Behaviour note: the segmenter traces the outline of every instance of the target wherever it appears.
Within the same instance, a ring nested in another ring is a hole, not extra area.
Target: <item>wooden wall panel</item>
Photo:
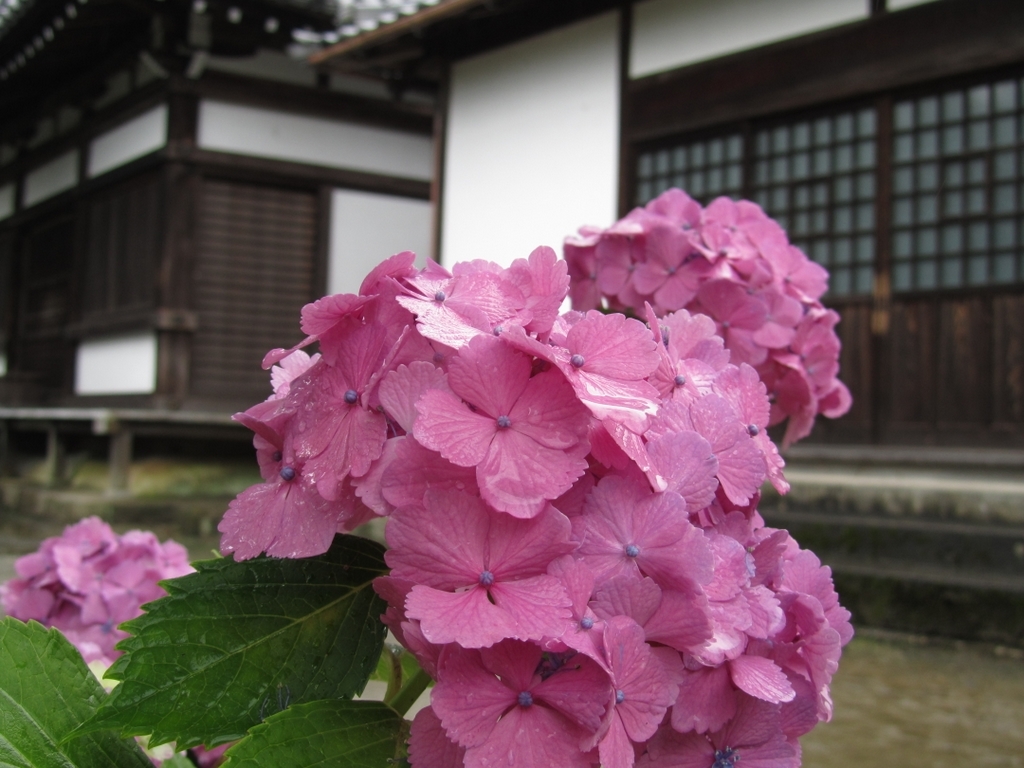
[[[936,388],[937,423],[941,424],[964,425],[981,428],[989,424],[991,380],[990,340],[991,336],[986,299],[976,296],[956,299],[947,299],[939,302],[938,323],[938,350]]]
[[[16,261],[15,238],[13,233],[5,233],[0,236],[0,351],[7,353],[6,344],[11,337],[13,331],[15,300],[15,289]]]
[[[992,327],[993,333],[992,356],[992,418],[994,426],[1014,430],[1019,434],[1024,426],[1024,296],[1017,294],[994,297],[992,304]]]
[[[193,275],[193,299],[199,325],[193,340],[190,391],[190,398],[250,404],[269,395],[269,375],[259,367],[263,356],[270,348],[290,346],[302,338],[299,323],[301,307],[313,298],[317,202],[315,193],[237,183],[205,180],[198,215],[198,242]]]
[[[840,309],[842,319],[836,330],[842,343],[840,361],[840,377],[850,390],[853,397],[853,405],[844,419],[849,422],[870,429],[874,407],[872,400],[872,367],[871,305],[867,302],[855,304],[851,303]]]
[[[75,220],[70,217],[63,217],[49,222],[29,233],[25,242],[23,261],[23,297],[20,327],[23,334],[36,335],[61,332],[69,319],[71,310],[71,293],[74,262],[75,232]]]
[[[84,249],[82,311],[85,318],[122,311],[155,308],[155,273],[162,235],[162,195],[158,177],[154,174],[119,186],[85,203],[87,226],[86,244]]]
[[[887,392],[888,420],[893,427],[902,424],[931,424],[935,419],[936,393],[935,368],[937,340],[936,315],[933,299],[893,301],[891,312],[889,358],[890,381],[882,383]]]

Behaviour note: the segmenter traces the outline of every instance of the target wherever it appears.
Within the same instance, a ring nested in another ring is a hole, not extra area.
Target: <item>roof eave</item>
[[[456,16],[477,6],[484,4],[485,0],[442,0],[438,4],[424,9],[412,15],[378,27],[372,30],[338,42],[309,56],[308,61],[313,65],[322,65],[331,60],[373,47],[426,27],[439,21]]]

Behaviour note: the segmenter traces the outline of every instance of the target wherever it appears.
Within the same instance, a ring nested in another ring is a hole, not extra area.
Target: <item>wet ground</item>
[[[803,739],[804,768],[868,768],[895,766],[902,768],[939,768],[1024,767],[1024,652],[971,644],[928,644],[906,637],[881,636],[865,631],[846,648],[833,688],[835,715],[831,723],[823,724]]]

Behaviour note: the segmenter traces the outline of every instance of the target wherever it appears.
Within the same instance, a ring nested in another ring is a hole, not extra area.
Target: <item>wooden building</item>
[[[818,443],[1023,447],[1024,434],[1024,4],[1007,0],[260,0],[0,0],[0,420],[66,414],[82,423],[215,424],[268,391],[259,360],[264,350],[296,340],[298,307],[325,291],[350,290],[381,255],[408,247],[448,262],[481,257],[507,262],[544,243],[556,246],[582,223],[602,226],[674,184],[705,200],[724,193],[756,199],[833,275],[827,303],[842,312],[843,374],[856,402],[848,417],[819,425],[810,440]]]
[[[679,0],[448,1],[393,23],[325,46],[311,60],[329,70],[385,73],[398,67],[408,82],[436,82],[443,133],[440,251],[445,262],[482,255],[505,260],[521,256],[539,242],[555,245],[582,223],[603,225],[674,184],[705,200],[724,194],[754,199],[787,227],[792,239],[833,273],[827,303],[842,312],[842,376],[854,393],[854,408],[846,418],[817,426],[812,442],[1024,447],[1024,5],[1016,0]]]
[[[337,29],[339,6],[322,0],[0,0],[0,421],[20,427],[47,425],[53,437],[65,429],[196,431],[229,424],[230,413],[266,397],[270,388],[259,362],[267,349],[299,340],[299,308],[328,291],[355,290],[368,268],[383,256],[408,247],[429,258],[432,225],[431,184],[434,174],[432,96],[380,78],[319,72],[287,52],[307,37]]]

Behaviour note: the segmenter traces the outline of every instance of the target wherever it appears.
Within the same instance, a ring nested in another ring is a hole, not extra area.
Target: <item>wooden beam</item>
[[[172,92],[190,94],[196,97],[307,114],[429,135],[432,127],[432,112],[430,108],[348,94],[301,87],[219,72],[209,71],[199,80],[192,80],[182,77],[172,77]]]
[[[485,4],[485,0],[443,0],[435,5],[386,25],[379,26],[375,29],[341,41],[311,55],[308,61],[314,65],[321,65],[332,59],[347,55],[356,51],[374,46],[430,25],[440,20],[452,17],[477,6]]]
[[[431,182],[368,172],[328,167],[206,150],[195,150],[173,158],[196,166],[206,174],[260,183],[272,182],[279,185],[313,187],[323,184],[334,186],[425,200],[429,200]]]
[[[46,426],[47,441],[46,446],[46,454],[43,473],[43,482],[46,487],[56,487],[63,483],[65,467],[65,447],[63,439],[58,430],[56,423],[50,421]]]
[[[131,430],[119,425],[110,432],[109,443],[109,461],[108,490],[112,492],[125,491],[128,487],[132,457],[133,435]]]
[[[629,85],[631,106],[624,129],[632,142],[643,142],[740,120],[866,96],[934,80],[1024,61],[1024,5],[1017,0],[945,0],[874,17],[841,27],[636,80]]]
[[[443,199],[447,145],[447,130],[450,99],[451,75],[450,65],[445,63],[441,78],[438,97],[435,108],[433,139],[434,161],[434,176],[431,183],[430,198],[433,206],[432,221],[431,258],[440,264],[442,257],[443,235],[443,216],[444,212]]]
[[[618,198],[617,202],[618,216],[622,217],[631,209],[633,200],[632,191],[635,187],[635,163],[633,149],[624,130],[629,112],[630,94],[629,87],[629,70],[631,53],[633,20],[633,6],[631,0],[624,0],[619,10],[618,19],[618,45],[619,67],[618,76],[619,116]]]

